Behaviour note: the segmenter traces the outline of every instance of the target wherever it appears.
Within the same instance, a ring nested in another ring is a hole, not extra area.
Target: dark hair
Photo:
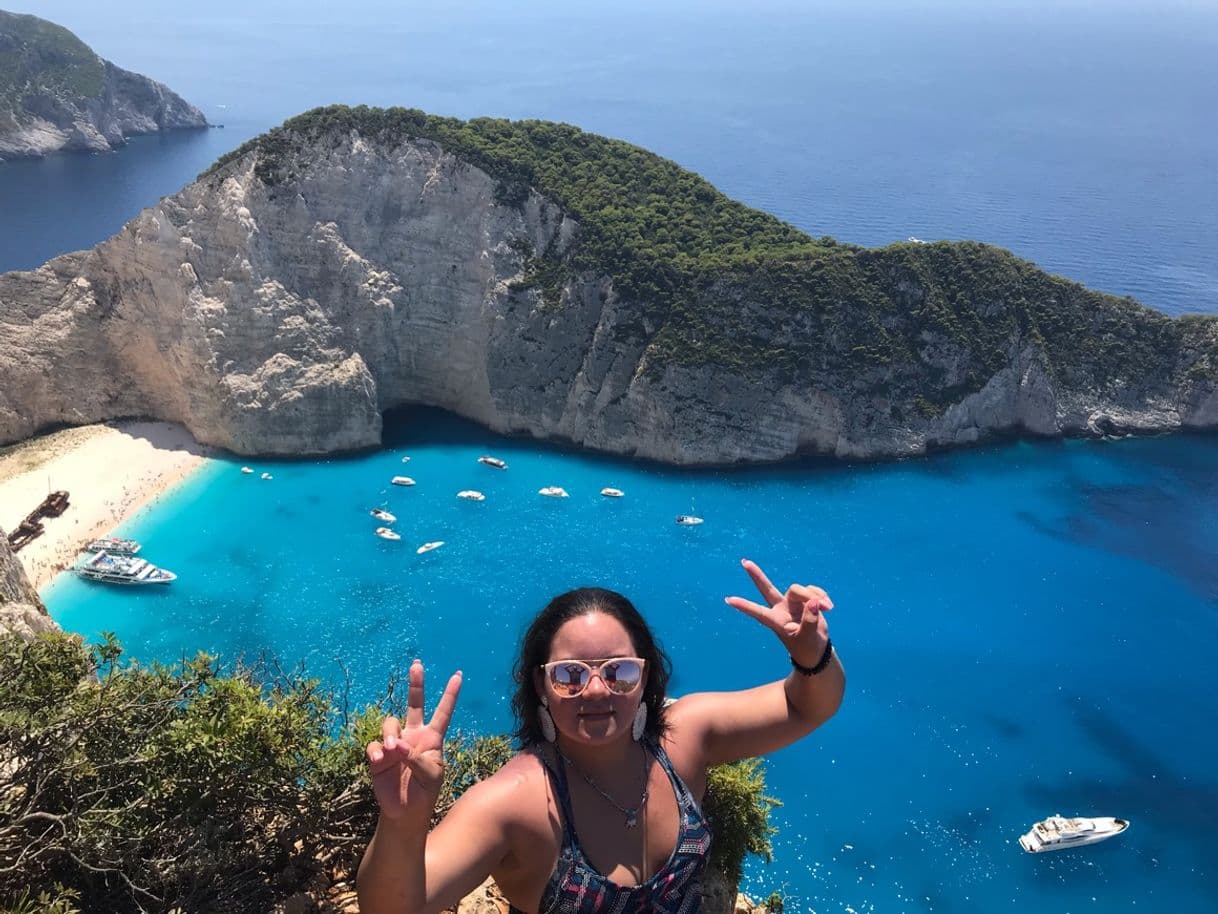
[[[657,743],[667,729],[664,704],[667,686],[671,673],[671,662],[654,637],[648,625],[631,602],[620,594],[603,588],[585,587],[567,592],[553,598],[531,623],[524,636],[513,674],[517,686],[511,704],[517,722],[514,736],[521,746],[545,742],[537,718],[538,696],[535,688],[534,673],[548,658],[553,639],[558,629],[572,619],[595,612],[601,612],[617,620],[627,631],[640,658],[646,660],[646,684],[643,699],[648,708],[645,736]]]

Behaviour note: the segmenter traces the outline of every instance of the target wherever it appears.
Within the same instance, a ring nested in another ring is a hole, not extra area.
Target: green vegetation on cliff
[[[997,248],[974,242],[900,243],[873,250],[806,235],[792,226],[727,198],[699,176],[636,146],[551,122],[441,118],[410,109],[332,106],[304,113],[220,159],[207,175],[252,152],[257,176],[269,186],[291,185],[311,150],[334,148],[353,133],[390,147],[414,139],[430,140],[497,179],[499,201],[508,206],[525,200],[530,187],[560,205],[582,225],[576,244],[565,253],[524,251],[527,283],[538,287],[544,307],[558,307],[564,282],[581,274],[611,276],[617,292],[635,311],[616,331],[624,338],[647,342],[646,367],[711,364],[771,380],[888,398],[926,417],[978,389],[1025,347],[1034,347],[1047,370],[1066,386],[1105,393],[1183,378],[1186,385],[1218,378],[1218,320],[1174,320],[1134,302],[1089,290]]]
[[[363,745],[379,735],[382,715],[401,704],[392,685],[382,702],[354,714],[319,682],[269,666],[225,668],[205,654],[171,667],[126,664],[114,639],[86,648],[77,636],[58,633],[28,641],[0,632],[0,911],[118,914],[148,910],[260,914],[300,891],[322,897],[333,880],[350,878],[375,827],[377,810],[366,772]],[[764,795],[764,770],[756,761],[711,769],[705,807],[717,825],[712,864],[736,877],[746,854],[770,855],[768,813],[775,802]],[[442,816],[461,792],[496,770],[513,752],[506,736],[456,737],[446,745],[447,772],[436,817]]]
[[[95,98],[102,93],[105,71],[103,61],[86,45],[67,29],[32,15],[16,14],[0,11],[0,118],[21,109],[23,100],[28,96],[40,94],[58,98]]]

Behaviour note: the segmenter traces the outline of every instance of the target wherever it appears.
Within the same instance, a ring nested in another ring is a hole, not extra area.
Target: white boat
[[[129,585],[169,583],[177,578],[175,573],[159,568],[144,560],[133,556],[114,556],[102,551],[90,558],[76,569],[78,575],[85,578],[102,582]]]
[[[268,472],[263,472],[260,477],[263,480],[269,480],[273,479],[273,475]]]
[[[247,466],[242,466],[240,472],[243,474],[253,474],[254,470]]]
[[[394,523],[396,520],[396,516],[383,509],[377,508],[370,511],[371,516],[388,524]]]
[[[111,537],[94,539],[86,545],[85,551],[92,552],[106,552],[112,555],[135,555],[141,550],[141,544],[134,540]]]
[[[1038,853],[1094,844],[1123,833],[1131,824],[1126,820],[1112,817],[1076,817],[1068,818],[1055,814],[1042,821],[1035,823],[1029,832],[1019,838],[1020,846],[1029,853]]]
[[[544,496],[551,497],[564,498],[569,497],[565,489],[557,486],[549,486],[539,489],[539,494]]]
[[[623,497],[624,493],[622,490],[612,487],[605,487],[599,492],[602,496],[618,498]]]
[[[457,497],[463,499],[474,501],[485,501],[485,495],[479,491],[473,490],[462,490],[457,493]]]
[[[402,464],[403,463],[407,463],[411,460],[411,456],[406,456],[404,455],[401,459]]]
[[[417,548],[416,553],[420,555],[438,548],[444,545],[444,541],[434,541],[432,542],[428,542]]]
[[[498,469],[507,469],[507,463],[501,459],[491,456],[484,455],[477,458],[478,462]]]
[[[702,524],[705,520],[700,517],[692,515],[683,515],[676,515],[676,523],[679,525],[693,526]]]
[[[413,478],[405,476],[394,476],[391,480],[391,484],[401,486],[413,486],[416,484]]]
[[[377,536],[387,540],[400,540],[400,535],[394,531],[386,527],[379,527],[374,531]]]

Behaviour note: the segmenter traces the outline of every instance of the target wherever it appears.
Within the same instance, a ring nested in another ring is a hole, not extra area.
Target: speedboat
[[[134,540],[109,537],[92,540],[87,545],[84,551],[93,552],[106,552],[112,555],[135,555],[141,550],[141,544]]]
[[[391,480],[391,484],[401,486],[413,486],[416,484],[413,478],[405,476],[394,476]]]
[[[377,508],[370,511],[371,516],[388,524],[394,523],[396,520],[396,516],[383,509]]]
[[[1036,823],[1029,832],[1018,839],[1025,852],[1036,853],[1065,849],[1097,843],[1120,834],[1129,827],[1129,821],[1112,817],[1076,817],[1068,818],[1056,814]]]
[[[411,459],[411,457],[407,455],[403,455],[401,459],[402,464],[403,463],[408,463]]]
[[[394,531],[386,527],[379,527],[374,531],[377,536],[387,540],[400,540],[400,535]]]
[[[612,487],[605,487],[599,492],[603,496],[618,498],[623,497],[624,493],[622,490]]]
[[[501,459],[491,456],[484,455],[477,458],[478,462],[498,469],[507,469],[507,463]]]
[[[432,541],[424,544],[417,548],[416,553],[420,555],[438,548],[444,545],[444,541]]]
[[[481,501],[485,500],[485,495],[479,491],[473,490],[462,490],[457,493],[457,497],[463,499],[474,501]]]
[[[170,583],[177,578],[175,573],[159,568],[144,560],[133,556],[119,556],[100,551],[76,568],[77,574],[87,579],[108,583],[131,585]]]
[[[268,472],[263,472],[260,477],[263,480],[269,480],[273,479],[273,475]]]
[[[243,474],[253,474],[254,470],[247,466],[242,466],[240,472]]]
[[[676,515],[676,523],[679,525],[693,526],[702,524],[704,522],[703,518],[692,515],[683,515]]]
[[[568,497],[568,493],[562,487],[554,486],[548,486],[539,489],[539,494],[544,496],[551,497],[564,498]]]

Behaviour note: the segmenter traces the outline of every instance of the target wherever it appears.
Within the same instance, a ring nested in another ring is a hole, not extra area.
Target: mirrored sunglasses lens
[[[583,691],[591,677],[588,668],[581,664],[570,663],[568,664],[559,664],[551,668],[551,682],[556,692],[570,696],[576,695]]]
[[[642,672],[640,664],[636,661],[631,659],[623,659],[604,664],[601,668],[601,673],[608,688],[615,692],[624,694],[633,691],[640,684]]]

